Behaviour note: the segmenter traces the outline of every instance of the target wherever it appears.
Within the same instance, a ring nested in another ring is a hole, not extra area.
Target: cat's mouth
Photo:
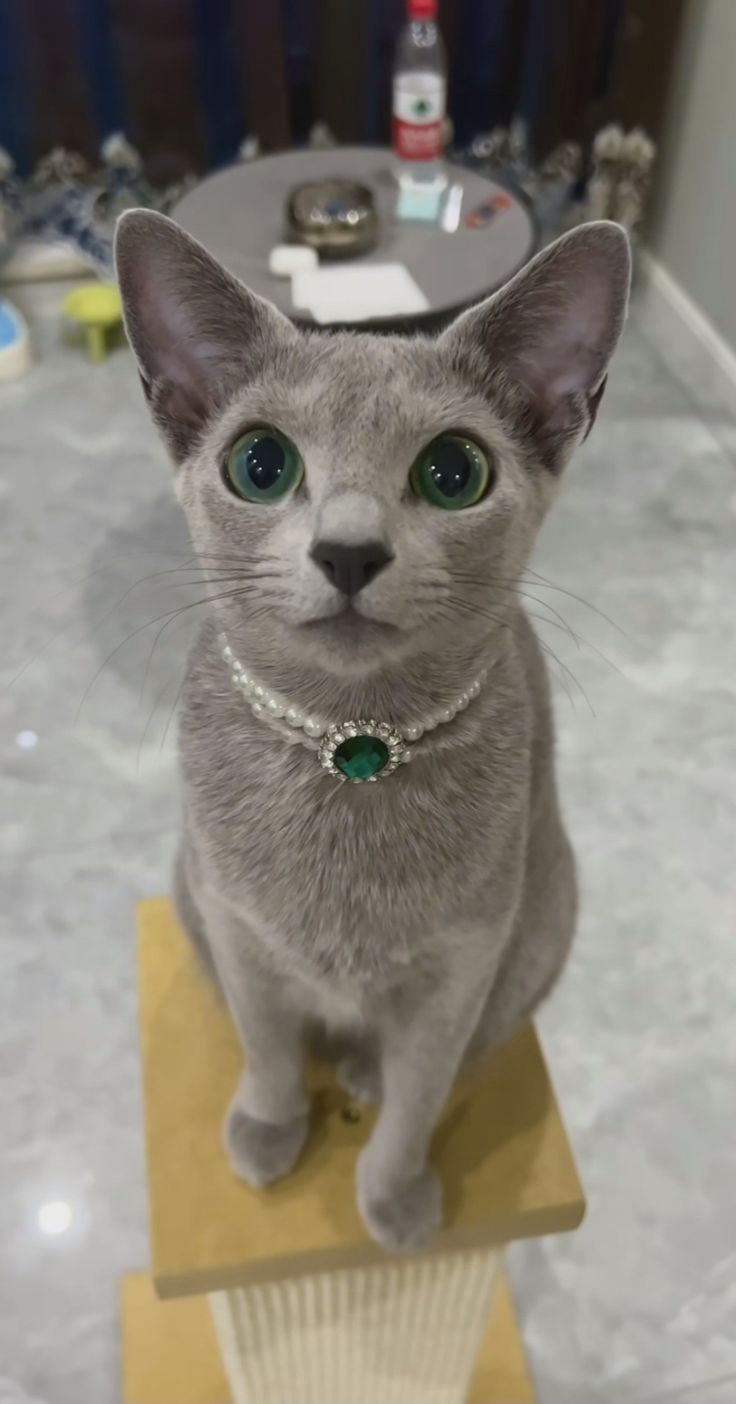
[[[378,640],[399,632],[398,627],[390,622],[366,615],[355,608],[349,601],[339,612],[307,621],[300,625],[301,630],[313,633],[318,630],[324,636],[343,641],[369,642],[373,639]]]

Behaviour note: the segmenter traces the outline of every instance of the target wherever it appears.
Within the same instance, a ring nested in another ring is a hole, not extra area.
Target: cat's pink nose
[[[316,541],[312,549],[311,556],[330,582],[342,593],[349,597],[356,595],[376,578],[376,577],[394,558],[381,541],[375,540],[357,544],[343,544],[333,541]]]

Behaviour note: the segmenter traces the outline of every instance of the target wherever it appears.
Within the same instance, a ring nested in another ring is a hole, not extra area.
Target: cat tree
[[[429,1252],[403,1258],[388,1257],[369,1240],[355,1209],[354,1164],[376,1114],[353,1103],[325,1069],[311,1069],[315,1128],[296,1173],[267,1191],[252,1191],[233,1176],[222,1144],[221,1123],[243,1056],[225,1010],[197,967],[168,900],[145,902],[139,910],[140,993],[153,1272],[127,1277],[122,1288],[124,1398],[127,1404],[423,1404],[529,1404],[535,1398],[502,1265],[502,1247],[511,1240],[574,1229],[584,1215],[584,1197],[534,1029],[528,1025],[486,1068],[458,1085],[437,1133],[433,1157],[445,1185],[446,1228]]]

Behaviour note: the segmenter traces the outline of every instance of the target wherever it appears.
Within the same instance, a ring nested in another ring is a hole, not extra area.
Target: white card
[[[309,310],[318,324],[349,323],[376,318],[385,318],[422,313],[429,309],[429,301],[406,266],[400,263],[346,264],[335,266],[321,266],[317,269],[296,273],[292,279],[292,300],[296,308]]]

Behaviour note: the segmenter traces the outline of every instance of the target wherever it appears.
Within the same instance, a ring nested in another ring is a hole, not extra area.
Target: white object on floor
[[[61,240],[56,241],[28,238],[20,241],[10,256],[5,259],[0,270],[0,282],[9,283],[90,275],[90,266],[71,245]]]
[[[271,249],[269,256],[269,271],[274,275],[280,277],[290,277],[300,272],[312,270],[318,267],[319,262],[317,252],[307,245],[286,244],[276,246]]]
[[[387,318],[426,312],[429,307],[428,299],[405,265],[400,263],[377,263],[323,267],[295,275],[292,281],[292,300],[296,308],[310,311],[318,324],[350,323],[377,318]]]
[[[38,737],[35,731],[26,729],[19,732],[16,736],[15,741],[18,748],[25,750],[34,749],[38,742]]]
[[[38,1223],[41,1230],[46,1236],[57,1236],[66,1232],[72,1223],[72,1211],[70,1205],[65,1201],[52,1201],[41,1206],[38,1215]]]
[[[5,299],[0,299],[0,382],[14,380],[29,371],[33,363],[28,328],[24,319],[16,307]]]

